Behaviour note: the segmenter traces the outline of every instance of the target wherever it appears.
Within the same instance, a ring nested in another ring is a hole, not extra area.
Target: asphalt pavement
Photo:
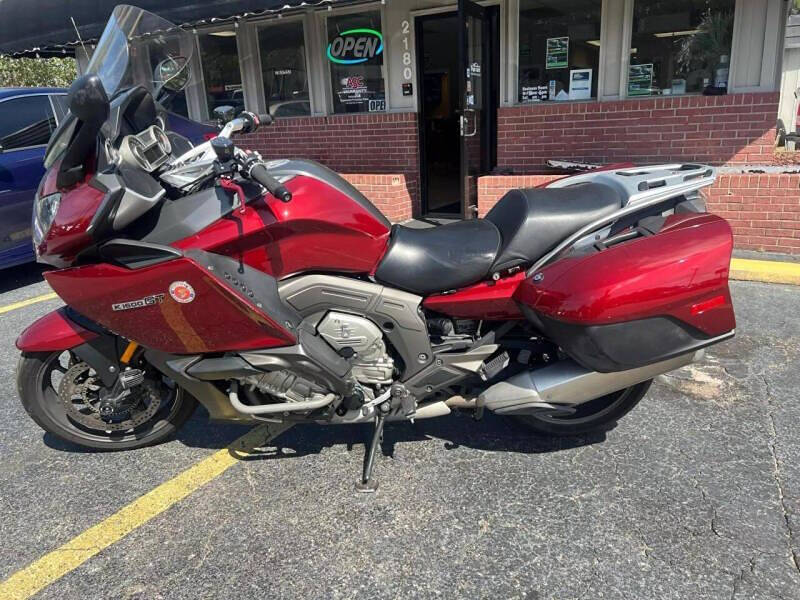
[[[508,419],[489,415],[480,423],[463,414],[409,424],[388,424],[376,470],[381,486],[374,496],[354,492],[369,431],[366,427],[298,426],[279,437],[270,450],[250,456],[42,590],[36,598],[196,599],[201,598],[628,598],[632,599],[767,598],[800,599],[800,399],[800,287],[741,282],[732,284],[738,322],[737,338],[711,349],[705,362],[659,379],[643,402],[607,435],[553,440],[534,436]],[[16,395],[14,338],[31,322],[60,304],[55,298],[0,314],[0,442],[0,581],[12,575],[242,435],[246,427],[211,425],[200,410],[175,439],[153,448],[120,453],[91,453],[46,435],[27,417]],[[34,266],[0,274],[0,308],[50,292]]]

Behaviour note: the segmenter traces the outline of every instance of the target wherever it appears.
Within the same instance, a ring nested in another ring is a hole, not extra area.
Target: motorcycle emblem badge
[[[152,306],[162,303],[164,299],[164,294],[156,294],[139,299],[118,303],[112,304],[112,311],[122,311]]]
[[[176,281],[171,284],[169,288],[169,294],[177,303],[186,304],[192,302],[196,296],[195,291],[189,283],[184,281]]]

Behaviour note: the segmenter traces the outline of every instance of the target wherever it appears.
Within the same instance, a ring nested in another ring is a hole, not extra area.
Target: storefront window
[[[209,117],[213,119],[213,112],[215,108],[226,105],[234,107],[237,114],[245,108],[235,30],[208,33],[200,35],[199,40],[205,87],[206,99],[208,107]]]
[[[520,0],[519,39],[519,77],[518,98],[519,102],[586,100],[597,96],[597,88],[600,46],[601,2],[582,0]]]
[[[308,90],[308,75],[306,71],[306,61],[303,25],[300,21],[278,25],[270,25],[259,30],[258,37],[266,105],[270,115],[276,118],[309,115],[311,111]]]
[[[372,11],[362,13],[332,17],[327,20],[328,43],[326,54],[330,69],[333,97],[334,113],[381,112],[386,110],[383,64],[383,41],[380,12]]]
[[[635,0],[631,48],[631,59],[628,75],[628,96],[676,95],[695,93],[719,94],[727,91],[733,26],[735,0]]]

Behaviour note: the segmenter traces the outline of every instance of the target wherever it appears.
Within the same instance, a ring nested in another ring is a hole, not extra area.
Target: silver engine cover
[[[349,348],[354,352],[348,359],[351,364],[353,375],[361,383],[375,385],[387,385],[393,381],[394,361],[387,353],[381,330],[371,320],[355,315],[338,312],[329,312],[318,325],[317,332],[338,352],[346,357],[342,350]]]

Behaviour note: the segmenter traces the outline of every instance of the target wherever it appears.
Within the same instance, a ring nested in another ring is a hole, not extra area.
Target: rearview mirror
[[[229,105],[217,106],[213,111],[213,116],[217,121],[220,126],[222,126],[226,124],[235,118],[236,111],[235,107]]]
[[[95,73],[78,77],[69,88],[68,101],[70,113],[78,122],[71,139],[64,153],[57,175],[57,187],[66,188],[78,183],[84,176],[86,162],[96,151],[97,138],[102,126],[108,118],[110,113],[110,104],[107,94],[100,78]]]
[[[170,57],[158,63],[154,70],[154,81],[156,85],[156,93],[163,89],[173,93],[177,93],[183,90],[188,85],[190,72],[189,65],[187,58],[182,56]]]
[[[69,88],[68,97],[69,111],[82,122],[99,127],[109,118],[110,106],[108,96],[100,78],[94,74],[88,74],[77,78]]]

